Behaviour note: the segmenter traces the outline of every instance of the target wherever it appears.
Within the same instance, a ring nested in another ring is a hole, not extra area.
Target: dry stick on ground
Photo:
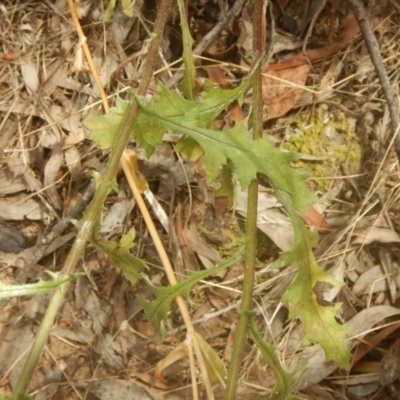
[[[360,27],[365,42],[368,49],[371,60],[375,67],[383,92],[388,104],[389,113],[391,118],[392,129],[395,135],[396,135],[394,140],[396,152],[399,162],[400,160],[400,136],[398,133],[400,122],[398,100],[395,96],[391,86],[387,72],[384,66],[378,42],[372,30],[368,19],[367,10],[360,0],[350,0],[351,7],[354,15]]]
[[[246,0],[237,0],[231,8],[219,22],[215,25],[213,29],[206,34],[195,48],[192,53],[195,55],[201,55],[204,50],[217,38],[222,31],[228,24],[233,17],[238,15],[242,8]],[[167,82],[166,87],[170,88],[177,84],[183,77],[186,71],[182,70],[174,74],[174,76]],[[183,69],[183,63],[179,68]]]
[[[71,220],[77,218],[84,209],[88,203],[91,199],[95,191],[95,182],[90,182],[82,194],[81,198],[80,198],[75,206],[66,217],[56,223],[49,234],[45,238],[45,244],[49,245],[67,229],[71,225]]]
[[[303,35],[306,29],[306,32],[303,44],[302,50],[304,54],[306,54],[307,48],[307,44],[310,38],[316,22],[326,3],[326,0],[320,0],[318,1],[312,1],[309,7],[307,16],[301,33],[300,32],[300,37],[304,36]]]

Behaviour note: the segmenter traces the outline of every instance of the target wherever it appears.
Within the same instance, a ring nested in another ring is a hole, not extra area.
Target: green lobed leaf
[[[291,218],[294,222],[295,236],[294,244],[291,250],[282,253],[278,264],[292,265],[297,264],[299,267],[297,275],[282,298],[282,301],[288,303],[289,318],[301,317],[304,325],[303,344],[319,343],[324,350],[327,360],[333,360],[340,368],[349,369],[351,354],[346,346],[345,341],[350,330],[336,321],[336,316],[342,304],[331,304],[325,300],[319,288],[342,285],[329,274],[321,270],[316,261],[311,249],[315,240],[315,235],[308,231],[298,216],[292,213]]]
[[[274,188],[286,193],[290,197],[290,201],[297,210],[304,211],[308,205],[314,204],[319,200],[307,190],[304,183],[308,174],[290,167],[291,162],[298,160],[299,155],[291,152],[284,153],[275,148],[267,137],[255,140],[251,140],[250,134],[242,124],[236,124],[234,128],[223,132],[207,129],[208,124],[231,102],[241,95],[246,85],[242,84],[239,88],[229,91],[211,89],[203,94],[203,99],[197,102],[186,100],[177,93],[168,90],[160,83],[158,95],[154,96],[154,102],[146,105],[141,98],[137,97],[141,110],[134,126],[134,136],[139,144],[160,144],[165,131],[178,132],[194,140],[203,148],[205,153],[204,166],[208,183],[214,182],[221,167],[231,160],[236,169],[238,179],[242,187],[247,187],[252,179],[256,179],[258,173],[264,174]]]
[[[131,282],[132,285],[136,284],[139,278],[139,274],[142,269],[146,268],[146,265],[144,261],[134,256],[130,251],[133,246],[133,241],[135,237],[135,231],[133,227],[127,234],[123,235],[119,242],[109,241],[101,238],[96,227],[92,236],[90,239],[91,244],[108,255],[109,258],[113,267],[121,269],[126,279]]]
[[[235,186],[233,177],[234,173],[232,163],[229,162],[226,166],[223,166],[221,176],[219,182],[219,187],[214,191],[215,198],[222,197],[227,197],[229,201],[229,209],[234,205],[235,197]]]
[[[178,93],[170,91],[161,83],[158,86],[158,91],[151,103],[145,104],[142,98],[136,97],[143,111],[136,120],[133,131],[133,136],[137,141],[145,150],[153,148],[162,142],[162,137],[166,131],[185,133],[173,124],[190,122],[190,128],[205,128],[232,102],[242,95],[247,85],[247,81],[238,87],[232,90],[225,91],[212,87],[202,94],[203,98],[197,101],[193,101],[185,99]],[[197,141],[197,137],[188,136]],[[172,123],[173,126],[166,124],[168,121]],[[148,151],[147,156],[151,155],[152,151]]]
[[[111,109],[109,114],[102,115],[94,117],[87,117],[83,122],[86,127],[91,130],[91,134],[89,136],[90,139],[96,142],[104,149],[112,148],[118,140],[119,133],[126,118],[130,103],[119,98],[116,101],[116,106]]]
[[[191,273],[186,279],[172,286],[166,287],[158,287],[152,286],[156,296],[156,299],[149,301],[142,295],[138,294],[137,297],[143,307],[146,317],[153,325],[156,331],[158,338],[162,338],[161,325],[161,321],[166,318],[172,303],[177,296],[188,298],[192,287],[201,280],[211,276],[213,276],[242,259],[243,248],[229,259],[220,262],[214,267],[209,269]]]
[[[298,160],[299,155],[294,153],[284,153],[274,147],[267,137],[252,141],[249,133],[242,124],[238,124],[233,128],[223,132],[207,129],[210,123],[232,102],[242,96],[247,86],[246,80],[240,86],[232,90],[225,91],[212,87],[202,94],[202,99],[195,101],[186,100],[178,93],[170,91],[159,83],[158,92],[151,103],[145,104],[142,98],[137,97],[141,110],[132,129],[132,136],[150,157],[156,146],[160,144],[166,131],[183,133],[186,137],[195,141],[204,149],[205,155],[204,167],[208,183],[214,182],[221,167],[227,164],[230,159],[236,168],[238,179],[242,187],[247,187],[251,180],[256,178],[258,173],[264,174],[274,188],[286,193],[295,208],[300,211],[305,211],[306,206],[317,203],[318,199],[306,189],[304,182],[309,175],[290,167],[291,162]],[[85,119],[84,124],[91,130],[90,139],[96,141],[104,148],[111,148],[117,141],[120,128],[124,122],[130,103],[118,98],[116,105],[109,114]]]
[[[183,136],[175,145],[175,151],[186,156],[187,160],[193,162],[198,160],[204,153],[204,151],[200,145],[194,140],[190,138]]]

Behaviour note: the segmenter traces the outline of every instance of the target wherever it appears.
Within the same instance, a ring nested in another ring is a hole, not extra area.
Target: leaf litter
[[[340,320],[352,330],[347,343],[354,356],[356,347],[398,322],[398,266],[394,255],[398,249],[398,173],[393,154],[379,158],[384,152],[382,133],[386,129],[382,96],[375,82],[376,76],[366,63],[364,46],[356,37],[357,27],[348,10],[347,17],[340,17],[336,43],[314,46],[313,39],[326,40],[323,33],[328,23],[328,4],[314,23],[305,54],[294,51],[294,38],[274,56],[266,72],[263,90],[267,110],[265,132],[283,149],[294,128],[293,118],[304,113],[312,125],[313,107],[338,119],[355,118],[354,128],[365,148],[366,156],[357,176],[348,176],[345,165],[312,179],[328,179],[330,193],[338,192],[325,199],[327,205],[320,215],[325,220],[315,252],[318,263],[345,284],[341,287],[325,287],[315,301],[341,302]],[[58,1],[51,7],[46,3],[7,2],[1,6],[1,32],[9,32],[1,58],[2,78],[0,140],[2,144],[0,183],[1,218],[7,229],[16,228],[28,241],[28,249],[1,254],[1,281],[16,284],[39,281],[43,270],[58,271],[64,260],[74,234],[72,223],[51,245],[43,240],[53,227],[79,201],[95,169],[101,170],[106,160],[103,153],[86,139],[89,133],[83,123],[86,118],[98,114],[97,99],[98,91],[79,56],[80,48],[65,5]],[[112,398],[125,393],[146,398],[189,398],[187,368],[184,352],[178,356],[181,323],[177,312],[172,305],[163,329],[168,333],[160,345],[152,337],[154,331],[143,322],[143,306],[134,295],[139,294],[149,302],[154,301],[152,293],[142,282],[133,287],[126,284],[105,255],[89,247],[82,264],[88,276],[77,280],[53,331],[41,368],[36,370],[29,391],[76,399],[80,390],[88,390],[100,398]],[[390,381],[398,379],[395,331],[389,333],[357,360],[345,379],[335,365],[327,362],[319,346],[302,346],[299,321],[289,321],[279,301],[295,276],[290,269],[273,270],[268,267],[281,250],[287,250],[293,242],[293,229],[276,198],[271,194],[271,205],[259,210],[260,250],[255,300],[265,308],[256,308],[258,326],[286,368],[293,369],[306,358],[308,369],[300,385],[301,398],[322,398],[332,393],[353,398],[360,392],[361,373],[368,363],[375,362],[369,381],[378,382],[364,398],[377,394],[388,398],[391,394]],[[181,210],[180,235],[161,233],[165,243],[176,240],[188,247],[184,257],[192,260],[193,269],[210,268],[235,250],[236,233],[232,233],[232,213],[225,209],[214,209],[214,201],[205,183],[204,166],[212,176],[218,176],[210,158],[179,162],[170,150],[176,123],[169,134],[143,138],[143,148],[148,151],[163,141],[162,149],[153,160],[153,173],[139,169],[170,219],[176,224],[176,211]],[[124,66],[125,59],[142,48],[149,28],[140,16],[151,18],[151,11],[139,2],[134,7],[134,17],[128,18],[116,7],[110,23],[101,29],[102,11],[96,4],[81,9],[82,17],[89,21],[86,31],[103,84],[113,94],[125,97],[127,79],[131,84],[140,79],[141,57]],[[190,293],[194,322],[208,346],[223,355],[222,360],[228,365],[237,302],[240,298],[241,265],[215,280],[196,283]],[[13,365],[21,356],[21,347],[4,345],[17,342],[30,343],[47,298],[43,295],[18,302],[3,299],[1,331],[3,345],[0,349],[1,394],[9,394],[23,364]],[[157,267],[160,263],[139,214],[132,206],[115,206],[131,200],[126,189],[110,196],[103,213],[120,228],[108,232],[108,239],[116,242],[133,227],[137,230],[135,254],[152,266],[150,278],[157,287],[164,280]],[[239,391],[244,398],[257,398],[275,387],[265,375],[264,365],[253,349],[243,363],[243,375]],[[387,11],[382,5],[372,20],[380,28],[381,51],[389,71],[394,68],[393,49],[387,43],[396,42],[398,21],[396,12],[383,24]],[[214,25],[213,2],[202,1],[191,10],[194,20],[202,26]],[[237,51],[238,66],[212,61],[230,77],[237,76],[247,63],[242,45]],[[190,198],[211,209],[196,220]],[[166,65],[174,61],[173,46],[177,38],[167,37]],[[357,117],[367,109],[373,109],[373,121],[368,127]],[[228,49],[225,38],[214,44],[209,54]],[[289,16],[302,5],[280,1]],[[244,184],[255,175],[242,170],[237,178]],[[309,210],[306,222],[317,227],[318,216]],[[240,136],[238,129],[227,126],[224,140],[232,141],[229,131]],[[246,385],[261,385],[257,396]],[[251,31],[242,31],[241,42],[245,44]],[[243,26],[249,25],[249,15],[243,10]],[[125,189],[124,177],[117,176],[118,184]],[[201,223],[207,218],[215,220],[213,226]],[[236,209],[245,218],[244,205]],[[164,72],[155,80],[165,82]],[[186,262],[180,272],[187,275]],[[290,54],[282,61],[280,52]],[[180,129],[193,129],[181,124]],[[208,135],[204,125],[203,138]]]

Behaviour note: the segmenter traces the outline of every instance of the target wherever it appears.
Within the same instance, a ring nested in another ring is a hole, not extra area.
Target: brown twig
[[[303,36],[305,30],[306,32],[302,49],[304,54],[306,53],[307,44],[310,37],[314,28],[316,22],[321,12],[325,6],[327,0],[318,0],[316,1],[311,1],[306,18],[303,25],[302,31],[299,36]]]
[[[386,70],[384,66],[378,42],[371,28],[368,18],[367,11],[361,0],[350,0],[350,4],[354,15],[360,27],[365,42],[368,49],[371,60],[375,67],[383,92],[388,104],[389,113],[391,118],[392,129],[395,135],[394,141],[397,157],[400,162],[400,135],[397,133],[400,126],[399,107],[398,100],[395,96]]]
[[[71,220],[77,218],[84,209],[91,199],[95,191],[95,182],[90,182],[84,191],[81,197],[75,206],[66,217],[57,222],[52,229],[48,235],[46,235],[44,242],[49,245],[51,243],[65,231],[71,224]]]

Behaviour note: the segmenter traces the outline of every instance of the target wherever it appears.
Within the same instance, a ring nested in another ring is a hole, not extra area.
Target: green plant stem
[[[235,398],[242,359],[249,327],[250,313],[252,306],[257,244],[256,240],[257,236],[257,215],[258,193],[258,184],[257,180],[253,180],[250,184],[248,190],[247,220],[246,225],[246,233],[247,241],[245,250],[243,291],[239,317],[231,359],[228,372],[227,384],[224,396],[224,400],[231,400]],[[257,139],[262,136],[263,116],[262,85],[261,62],[254,72],[252,80],[253,97],[252,106],[252,118],[253,140]],[[264,53],[265,37],[265,15],[264,0],[255,0],[253,14],[253,40],[254,60],[259,59],[260,55]]]
[[[256,249],[256,222],[257,210],[258,182],[253,180],[249,185],[246,230],[247,243],[245,249],[243,293],[239,311],[239,320],[235,334],[235,339],[229,366],[227,383],[224,398],[226,400],[230,400],[235,398],[238,378],[240,370],[242,357],[247,335],[249,320],[249,314],[245,312],[250,310],[252,305],[252,301],[254,278],[254,272]]]
[[[138,113],[139,109],[137,102],[134,99],[124,123],[121,128],[119,137],[111,153],[108,165],[93,199],[89,206],[81,228],[59,276],[67,275],[73,273],[85,248],[86,248],[88,239],[92,233],[96,220],[100,217],[103,204],[113,180],[119,164],[120,159],[128,141],[133,123]],[[25,392],[31,376],[46,343],[52,326],[59,310],[62,304],[67,287],[67,283],[58,287],[54,292],[47,310],[35,339],[32,349],[22,371],[13,393],[12,399],[16,400],[19,395]],[[162,0],[157,15],[154,27],[155,36],[150,43],[149,50],[143,69],[143,75],[138,90],[139,95],[145,95],[149,86],[156,64],[157,57],[167,18],[172,5],[172,0]]]
[[[182,87],[184,96],[189,100],[193,100],[194,98],[193,94],[194,90],[194,81],[196,73],[194,60],[192,48],[194,42],[191,36],[189,27],[187,22],[187,18],[186,7],[184,0],[177,0],[178,7],[179,9],[183,48],[183,56],[182,56],[185,68],[185,72],[184,77],[182,83]]]
[[[34,343],[15,387],[11,399],[16,400],[20,394],[24,393],[34,370],[43,348],[47,342],[48,334],[52,327],[56,316],[63,301],[66,288],[66,284],[63,284],[55,290],[50,303],[47,309]],[[45,332],[44,334],[40,334],[41,331]]]

